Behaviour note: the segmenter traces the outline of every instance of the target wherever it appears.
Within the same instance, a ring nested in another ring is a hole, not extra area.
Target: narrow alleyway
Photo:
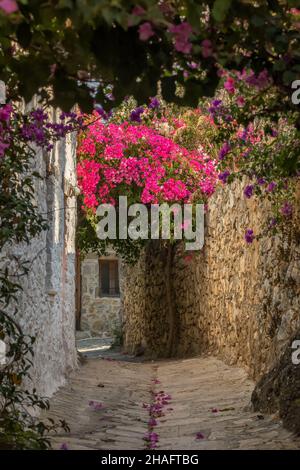
[[[65,419],[72,430],[67,434],[58,434],[53,439],[53,448],[58,449],[64,444],[70,449],[102,449],[106,450],[127,449],[144,449],[146,444],[143,438],[148,429],[149,412],[146,406],[153,398],[153,392],[163,391],[171,397],[154,431],[159,437],[158,448],[166,450],[173,449],[300,449],[300,441],[282,428],[277,417],[257,415],[249,410],[249,403],[253,384],[242,369],[225,365],[219,360],[212,357],[139,363],[135,362],[117,361],[107,356],[103,358],[89,358],[71,377],[68,385],[61,389],[51,400],[51,412],[48,416]]]

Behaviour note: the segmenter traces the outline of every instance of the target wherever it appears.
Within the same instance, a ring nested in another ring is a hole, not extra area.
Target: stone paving
[[[48,416],[64,419],[68,422],[71,430],[68,434],[58,434],[53,437],[53,448],[57,449],[64,443],[71,449],[135,450],[145,448],[144,434],[147,432],[148,412],[142,404],[151,402],[151,390],[162,391],[171,395],[170,411],[166,411],[155,430],[159,437],[158,449],[168,450],[243,449],[300,449],[300,440],[284,429],[276,416],[260,415],[252,412],[249,405],[251,393],[254,386],[242,369],[226,365],[221,361],[212,357],[199,357],[190,359],[149,362],[127,362],[116,354],[97,358],[91,357],[70,377],[69,384],[60,389],[51,400],[51,411]],[[103,403],[103,408],[94,410],[89,404],[90,400]],[[201,433],[201,439],[196,439],[196,433]]]

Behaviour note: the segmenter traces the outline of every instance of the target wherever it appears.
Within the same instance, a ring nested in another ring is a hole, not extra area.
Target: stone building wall
[[[251,376],[256,378],[263,374],[279,357],[289,339],[300,325],[300,264],[299,225],[281,238],[267,236],[249,246],[244,243],[244,230],[252,227],[257,234],[266,218],[266,208],[262,209],[252,200],[245,200],[240,182],[233,187],[220,187],[210,202],[210,210],[206,217],[205,247],[188,263],[178,249],[176,253],[172,276],[177,328],[177,355],[186,355],[210,352],[223,357],[230,363],[237,363],[247,368]],[[155,345],[159,355],[164,351],[168,333],[168,322],[166,314],[164,276],[164,269],[156,255],[151,264],[147,263],[145,253],[136,267],[127,268],[124,291],[125,348],[133,351],[143,344],[148,355],[154,355]]]
[[[75,344],[75,240],[76,218],[76,198],[74,190],[76,186],[75,160],[76,137],[71,134],[57,143],[51,153],[37,152],[34,164],[36,169],[43,177],[35,182],[36,202],[40,211],[48,221],[49,229],[43,232],[28,245],[20,245],[9,247],[0,254],[0,263],[8,266],[12,269],[15,262],[13,256],[18,260],[30,260],[30,269],[28,277],[21,278],[23,293],[19,294],[18,304],[18,312],[15,318],[19,323],[25,334],[36,336],[34,348],[35,352],[31,373],[32,381],[29,385],[34,385],[39,393],[46,396],[50,396],[64,383],[67,376],[77,363],[77,356]],[[53,110],[53,120],[57,119],[56,114]]]
[[[114,337],[118,329],[120,329],[120,312],[121,304],[120,297],[106,296],[100,296],[100,290],[99,267],[99,256],[92,253],[87,255],[81,264],[81,312],[80,329],[88,336],[94,336],[106,338]],[[116,259],[115,254],[110,254],[104,259]]]

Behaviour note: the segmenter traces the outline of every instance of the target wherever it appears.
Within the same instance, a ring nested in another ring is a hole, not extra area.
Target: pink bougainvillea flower
[[[155,418],[150,418],[148,422],[148,426],[150,427],[154,427],[157,426],[157,422]]]
[[[161,383],[160,380],[156,379],[152,379],[152,382],[155,384],[160,384]]]
[[[150,38],[155,35],[152,25],[150,22],[144,22],[146,23],[142,23],[139,27],[139,36],[140,40],[145,41],[146,41]]]
[[[18,10],[18,6],[16,1],[14,0],[0,0],[0,9],[4,11],[4,13],[9,14],[10,14],[17,11]]]
[[[192,61],[187,64],[188,65],[190,69],[194,70],[200,68],[200,64],[196,62]]]
[[[147,441],[149,449],[153,449],[157,447],[158,440],[159,442],[159,437],[157,433],[151,431],[151,432],[146,433],[144,436],[144,440]]]
[[[240,96],[239,95],[236,99],[236,102],[239,107],[243,107],[245,105],[245,101],[244,97]]]
[[[160,134],[157,130],[140,123],[140,116],[144,111],[144,107],[139,107],[130,114],[130,122],[126,121],[121,124],[100,121],[90,124],[79,139],[77,172],[78,176],[78,185],[83,195],[84,203],[87,209],[95,210],[99,204],[109,202],[110,198],[117,200],[120,189],[126,185],[131,194],[144,204],[166,201],[183,203],[191,200],[192,195],[200,190],[205,197],[209,197],[214,191],[217,178],[216,164],[201,149],[190,151],[176,143],[170,138]],[[180,121],[174,121],[175,129],[183,125]]]
[[[206,437],[202,434],[204,433],[198,432],[196,434],[196,440],[201,440],[205,438]]]
[[[89,400],[89,405],[92,409],[97,410],[103,409],[104,406],[103,403],[97,401],[91,400],[90,402]]]
[[[177,25],[172,25],[169,29],[170,32],[174,35],[175,43],[175,49],[180,52],[187,54],[191,53],[192,45],[189,40],[192,32],[192,27],[188,22],[184,22]]]
[[[135,7],[133,8],[131,13],[136,16],[141,16],[145,14],[146,10],[142,7],[138,5],[135,5],[137,6],[133,6]]]
[[[234,94],[235,90],[235,82],[234,78],[229,76],[226,80],[224,84],[224,88],[229,92],[227,93]]]

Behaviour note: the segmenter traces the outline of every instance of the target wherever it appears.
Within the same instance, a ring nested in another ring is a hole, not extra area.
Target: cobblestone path
[[[144,436],[147,431],[149,412],[143,405],[151,403],[151,390],[156,392],[163,391],[171,396],[171,401],[154,430],[159,436],[158,449],[196,450],[215,449],[300,449],[300,441],[284,429],[276,416],[260,415],[251,411],[249,406],[251,393],[254,386],[242,369],[226,365],[220,360],[210,357],[202,357],[189,359],[138,363],[113,360],[107,356],[103,358],[89,358],[70,378],[68,385],[60,389],[51,400],[51,411],[48,416],[65,419],[71,428],[70,433],[56,435],[53,439],[53,448],[57,449],[64,443],[70,449],[99,449],[108,450],[141,449],[145,448]]]

